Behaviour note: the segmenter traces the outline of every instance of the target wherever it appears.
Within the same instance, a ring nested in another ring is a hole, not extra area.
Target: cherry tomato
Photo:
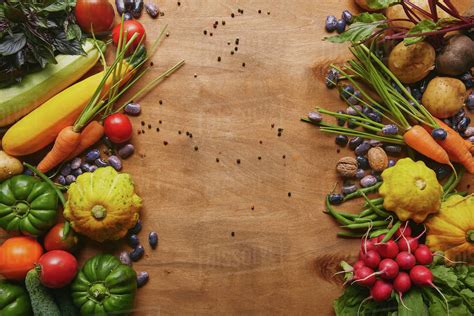
[[[40,270],[40,280],[43,285],[50,288],[61,288],[69,284],[74,278],[77,272],[78,265],[75,257],[66,251],[60,250],[53,250],[42,255],[38,262],[38,266]]]
[[[63,238],[64,234],[63,235],[64,223],[58,223],[52,228],[50,230],[46,235],[44,239],[44,246],[46,251],[57,250],[73,251],[77,245],[78,241],[78,238],[75,233],[72,229],[70,229],[66,238]]]
[[[76,19],[78,24],[84,32],[89,33],[102,33],[108,31],[112,28],[114,21],[115,14],[113,6],[106,0],[77,0],[75,8],[75,13]]]
[[[104,124],[104,131],[106,135],[112,142],[117,143],[123,143],[129,140],[132,136],[132,124],[129,118],[124,114],[120,113],[116,113],[109,116],[105,119]]]
[[[136,38],[131,46],[132,49],[136,47],[140,44],[140,40],[143,45],[146,37],[145,29],[141,23],[135,20],[128,20],[123,22],[123,33],[125,38],[125,33],[127,33],[127,41],[131,39],[131,38],[136,32],[137,36]],[[113,42],[117,46],[119,41],[120,35],[121,24],[117,24],[114,28],[112,32]],[[141,41],[142,37],[144,39]]]
[[[29,270],[33,268],[43,253],[43,250],[40,244],[34,239],[30,237],[13,237],[6,240],[0,247],[0,272],[6,279],[15,280],[23,280]]]

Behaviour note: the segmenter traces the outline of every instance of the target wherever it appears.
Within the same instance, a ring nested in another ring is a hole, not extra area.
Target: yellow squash
[[[13,125],[4,136],[2,142],[3,150],[10,155],[15,156],[22,156],[31,154],[42,149],[54,141],[61,130],[66,127],[72,125],[92,97],[104,76],[104,72],[100,72],[75,84],[56,95]],[[133,66],[128,65],[124,60],[124,66],[120,68],[123,76],[122,83],[126,83],[133,71]],[[102,91],[107,94],[112,84],[112,76],[110,76]]]
[[[426,244],[434,251],[440,250],[444,252],[446,257],[451,260],[462,261],[470,263],[474,263],[474,194],[464,198],[460,195],[453,195],[444,202],[442,204],[440,212],[429,219],[426,223],[428,230]]]

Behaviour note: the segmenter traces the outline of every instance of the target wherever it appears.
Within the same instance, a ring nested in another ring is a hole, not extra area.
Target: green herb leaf
[[[403,298],[403,301],[405,305],[404,307],[403,304],[399,304],[398,309],[398,316],[429,316],[428,309],[423,300],[422,293],[417,288],[413,288],[408,292],[407,292]]]
[[[442,265],[438,266],[436,266],[432,268],[431,269],[431,273],[432,272],[435,279],[435,282],[444,284],[451,288],[455,288],[458,282],[458,279],[456,274],[453,269]]]
[[[425,287],[422,288],[425,299],[428,303],[428,309],[429,315],[447,315],[446,305],[444,301],[439,295],[433,288]]]
[[[55,1],[48,6],[42,9],[43,11],[50,12],[55,12],[64,11],[71,7],[74,7],[76,3],[76,1],[74,0],[63,0],[61,1]]]
[[[474,307],[474,293],[472,290],[468,289],[462,289],[460,292],[460,294],[468,305],[472,307],[470,308],[473,309]]]
[[[75,40],[73,39],[81,40],[82,36],[82,32],[80,28],[77,24],[68,24],[66,32],[66,36],[67,40]]]
[[[431,20],[423,20],[410,29],[407,33],[409,35],[425,33],[435,31],[441,28],[438,24]],[[425,38],[425,36],[419,36],[415,37],[406,37],[404,40],[405,45],[410,45],[423,41]]]
[[[22,49],[26,44],[26,38],[24,34],[22,33],[13,33],[12,35],[8,35],[4,37],[0,43],[0,55],[7,56],[12,55],[16,53]]]
[[[357,315],[360,303],[367,297],[369,296],[368,290],[355,286],[350,286],[345,289],[343,294],[337,299],[333,303],[334,310],[337,316]]]
[[[368,7],[374,10],[378,10],[385,9],[394,4],[400,3],[400,0],[367,0],[367,3]]]
[[[349,27],[344,33],[337,35],[324,38],[324,39],[334,43],[341,43],[349,41],[353,43],[358,43],[362,42],[368,38],[378,29],[383,29],[387,27],[386,18],[383,14],[375,13],[363,13],[355,18],[355,22],[349,26]]]

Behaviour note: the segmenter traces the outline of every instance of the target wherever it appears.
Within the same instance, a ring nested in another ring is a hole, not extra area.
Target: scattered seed
[[[231,232],[231,236],[234,237],[235,236],[235,232]]]
[[[163,101],[161,100],[159,100],[159,104],[162,105],[163,103]]]
[[[235,14],[233,13],[231,13],[231,17],[234,18],[235,16]]]
[[[169,142],[165,141],[162,143],[166,146],[169,144],[167,143]]]
[[[220,158],[216,158],[216,163],[219,163],[220,160],[218,159]]]
[[[195,146],[194,149],[196,151],[200,150],[199,149],[198,146]]]
[[[246,65],[245,61],[243,64],[242,62],[242,67],[245,67]]]
[[[177,4],[179,7],[181,4],[181,2],[178,1]]]
[[[288,197],[291,197],[292,195],[292,193],[290,192],[288,192]]]
[[[221,61],[221,57],[219,56],[217,59],[218,63],[219,62]]]
[[[205,35],[207,35],[207,30],[204,30],[203,33]]]
[[[237,164],[240,164],[242,162],[240,161],[242,160],[238,159],[236,160]]]

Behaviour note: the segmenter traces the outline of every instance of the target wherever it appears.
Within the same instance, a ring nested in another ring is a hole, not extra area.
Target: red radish
[[[415,252],[415,257],[418,264],[423,265],[428,265],[432,263],[433,259],[433,255],[431,251],[428,246],[421,244],[423,245],[419,245]]]
[[[385,238],[385,234],[383,234],[377,237],[372,238],[371,240],[374,240],[374,243],[379,243]]]
[[[392,240],[390,240],[385,243],[379,243],[376,245],[376,249],[382,258],[395,258],[399,252],[399,248],[396,242]]]
[[[398,242],[398,246],[401,252],[402,251],[406,251],[410,253],[415,252],[419,245],[418,241],[418,238],[410,237],[403,238],[403,236]]]
[[[410,253],[406,251],[403,251],[399,253],[396,258],[396,261],[400,269],[405,270],[409,270],[415,266],[416,265],[416,261],[415,256]]]
[[[363,260],[358,260],[353,266],[353,270],[357,270],[361,268],[366,266]]]
[[[404,272],[400,272],[393,282],[393,286],[395,290],[396,291],[401,295],[409,290],[410,290],[411,286],[412,286],[412,282],[408,273]]]
[[[404,226],[405,227],[401,227],[395,232],[395,236],[399,239],[403,236],[402,235],[406,237],[411,237],[412,231],[410,226],[408,226],[408,222],[406,222]]]
[[[447,310],[447,314],[449,315],[449,306],[447,300],[445,296],[433,282],[433,275],[430,269],[425,266],[421,265],[417,265],[411,269],[409,274],[412,281],[414,285],[419,286],[429,286],[435,289],[443,298],[445,302]]]
[[[403,294],[410,290],[412,283],[409,274],[405,272],[400,272],[396,278],[394,279],[393,284],[394,289],[398,294],[400,298],[400,300],[402,304],[407,310],[411,310],[405,304],[403,300]]]
[[[386,259],[382,260],[379,265],[377,274],[380,274],[381,277],[385,279],[393,279],[398,275],[399,271],[399,267],[397,263],[392,259]]]
[[[371,297],[374,301],[379,302],[385,301],[389,299],[392,293],[393,289],[393,288],[392,284],[384,280],[376,280],[376,281],[370,292],[371,293]]]
[[[356,270],[355,269],[353,281],[361,286],[370,287],[376,282],[375,273],[374,275],[374,270],[368,267],[362,267]]]
[[[364,263],[366,266],[374,269],[378,267],[381,260],[381,258],[377,251],[371,250],[370,250],[360,258]]]
[[[371,250],[375,250],[375,246],[376,240],[372,239],[369,240],[365,238],[362,239],[361,248],[361,253],[364,254]]]

